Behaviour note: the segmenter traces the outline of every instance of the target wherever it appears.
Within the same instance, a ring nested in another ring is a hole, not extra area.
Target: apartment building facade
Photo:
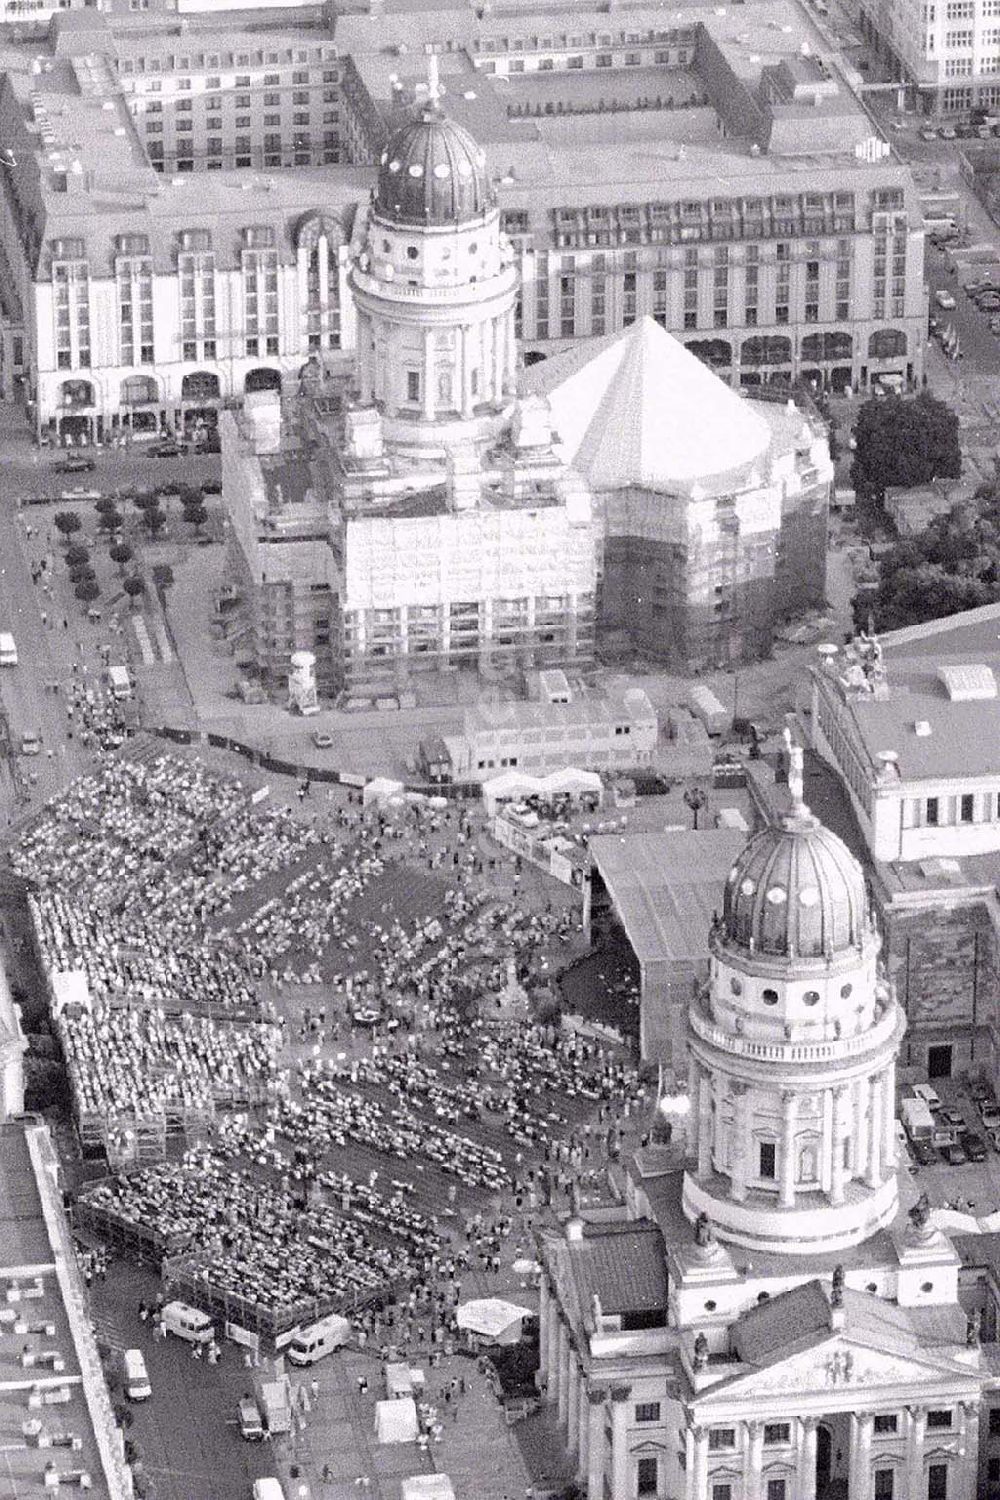
[[[1000,5],[997,0],[862,0],[859,11],[860,29],[881,56],[910,84],[919,108],[928,116],[968,116],[975,108],[992,114],[1000,111]]]

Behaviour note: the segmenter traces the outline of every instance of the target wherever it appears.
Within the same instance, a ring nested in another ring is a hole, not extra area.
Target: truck
[[[0,666],[18,666],[18,652],[13,634],[8,632],[0,632]]]
[[[288,1347],[287,1356],[290,1363],[299,1366],[311,1365],[329,1353],[343,1346],[351,1335],[351,1325],[349,1320],[337,1314],[332,1314],[303,1329],[297,1334]]]
[[[139,1349],[131,1348],[124,1351],[122,1356],[123,1382],[126,1394],[129,1400],[134,1402],[146,1400],[151,1396],[152,1392],[143,1354]]]
[[[257,1392],[259,1406],[267,1433],[272,1436],[290,1432],[292,1424],[292,1415],[290,1391],[290,1382],[285,1378],[260,1382]]]
[[[687,704],[694,716],[699,719],[710,737],[719,737],[728,729],[730,722],[730,715],[715,693],[703,684],[696,684],[690,688],[687,697]]]
[[[904,1097],[901,1102],[901,1111],[904,1127],[909,1138],[912,1142],[923,1141],[931,1143],[934,1135],[935,1123],[927,1103],[922,1099],[915,1097]]]
[[[128,670],[124,665],[112,665],[105,670],[105,681],[113,697],[117,700],[127,700],[132,698],[132,686]]]
[[[40,731],[30,730],[23,733],[20,740],[20,754],[27,756],[34,756],[40,754],[42,747],[42,739]]]

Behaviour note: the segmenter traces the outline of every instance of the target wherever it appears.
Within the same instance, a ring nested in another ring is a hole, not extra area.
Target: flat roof
[[[884,698],[857,696],[847,702],[866,750],[876,764],[880,752],[896,752],[900,776],[904,782],[949,777],[981,777],[1000,774],[1000,698],[953,701],[935,671],[941,660],[936,657],[933,664],[925,659],[914,660],[896,659],[888,664],[889,694]]]
[[[15,1340],[0,1340],[0,1376],[9,1431],[20,1431],[20,1423],[35,1414],[49,1434],[70,1433],[79,1442],[77,1448],[6,1445],[5,1454],[9,1488],[2,1491],[23,1500],[41,1500],[53,1492],[44,1484],[44,1468],[50,1461],[66,1476],[83,1471],[91,1476],[90,1494],[98,1500],[124,1500],[124,1470],[109,1477],[101,1455],[109,1452],[113,1419],[90,1328],[79,1312],[68,1304],[61,1278],[78,1276],[58,1194],[47,1177],[47,1157],[54,1154],[46,1129],[29,1119],[0,1124],[0,1303],[6,1303],[6,1291],[15,1284],[32,1287],[32,1297],[18,1304],[29,1329]],[[65,1385],[70,1400],[32,1413],[27,1398],[35,1381]],[[66,1241],[53,1245],[49,1226],[62,1226]],[[38,1362],[26,1366],[21,1359],[26,1344]],[[99,1440],[94,1414],[107,1424]],[[32,1152],[43,1156],[37,1167]],[[83,1340],[90,1346],[81,1353]]]
[[[724,883],[733,864],[746,845],[748,836],[741,829],[708,829],[591,836],[589,849],[638,961],[643,964],[659,961],[707,958],[709,932],[713,914],[721,908]]]

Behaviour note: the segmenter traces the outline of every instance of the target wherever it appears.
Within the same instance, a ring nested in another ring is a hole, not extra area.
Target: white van
[[[311,1365],[329,1353],[341,1347],[349,1340],[352,1325],[346,1318],[333,1314],[301,1330],[288,1346],[287,1355],[290,1363],[299,1366]]]
[[[124,1351],[122,1359],[125,1392],[129,1400],[136,1402],[148,1399],[152,1392],[143,1354],[140,1350],[133,1348]]]
[[[0,632],[0,666],[18,666],[18,654],[14,636],[7,632]]]
[[[285,1492],[280,1481],[274,1477],[264,1477],[256,1479],[253,1483],[252,1496],[254,1500],[286,1500]]]
[[[912,1086],[912,1092],[915,1097],[924,1101],[930,1110],[939,1110],[941,1106],[941,1100],[936,1090],[928,1083],[917,1083]]]
[[[132,698],[132,686],[128,670],[124,665],[117,665],[108,667],[105,672],[105,680],[112,695],[116,700],[127,700]]]
[[[207,1344],[214,1338],[214,1329],[213,1320],[203,1312],[180,1301],[175,1301],[164,1305],[161,1314],[161,1319],[164,1330],[195,1344]]]

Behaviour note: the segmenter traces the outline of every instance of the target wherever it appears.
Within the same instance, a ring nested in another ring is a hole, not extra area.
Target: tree
[[[89,581],[95,578],[96,574],[94,568],[88,564],[82,564],[70,570],[69,577],[71,582],[75,585],[82,582]]]
[[[887,488],[893,486],[910,487],[927,483],[936,478],[959,478],[962,466],[957,415],[941,401],[924,392],[910,400],[895,396],[871,399],[860,408],[854,430],[855,455],[851,470],[852,482],[860,499],[879,509],[883,507]]]
[[[938,618],[1000,600],[1000,488],[984,484],[976,493],[974,505],[956,505],[948,514],[936,516],[922,534],[899,541],[882,559],[878,587],[860,592],[854,600],[854,623],[864,626],[871,614],[878,630],[890,630]]]
[[[77,599],[85,603],[91,603],[98,598],[100,594],[100,587],[94,579],[83,581],[77,584],[74,591]]]
[[[54,524],[56,528],[67,541],[73,535],[82,528],[82,521],[79,515],[70,511],[59,511],[54,518]]]
[[[686,789],[683,795],[683,800],[693,815],[693,828],[697,831],[699,825],[698,821],[700,812],[707,800],[706,794],[702,788],[696,786]]]
[[[122,569],[132,560],[134,554],[133,548],[129,544],[120,541],[114,543],[109,550],[109,555],[112,561]]]
[[[157,506],[151,506],[145,509],[144,520],[150,532],[151,536],[155,536],[166,524],[166,513]]]
[[[103,531],[111,533],[120,529],[123,523],[123,517],[120,511],[113,507],[101,514],[99,521],[99,528]]]
[[[184,512],[184,521],[194,526],[196,532],[200,534],[203,527],[208,518],[207,508],[200,504],[196,506],[185,507]]]
[[[145,583],[142,577],[136,574],[125,577],[123,585],[125,591],[128,596],[133,607],[138,599],[145,591]]]
[[[116,499],[112,496],[102,496],[96,502],[95,508],[98,514],[102,515],[116,509],[117,505]]]
[[[159,504],[159,494],[150,492],[138,492],[132,496],[133,504],[140,510],[145,511]]]
[[[65,558],[68,566],[72,568],[89,562],[90,558],[90,552],[88,548],[81,544],[72,544],[66,549]]]
[[[174,580],[172,569],[169,564],[155,564],[152,569],[152,581],[157,590],[162,593],[173,586]]]

